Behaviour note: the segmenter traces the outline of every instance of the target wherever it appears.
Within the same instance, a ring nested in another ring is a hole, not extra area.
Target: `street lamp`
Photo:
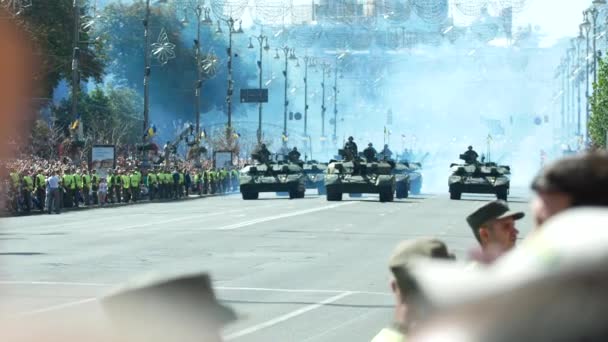
[[[259,59],[257,63],[259,74],[259,90],[261,91],[263,84],[263,51],[269,51],[270,47],[268,41],[268,37],[263,34],[263,32],[260,32],[260,35],[249,38],[249,44],[248,48],[253,50],[254,46],[251,39],[255,38],[259,44]],[[258,101],[258,120],[257,139],[259,145],[262,141],[262,125],[263,109],[263,105],[261,101]]]
[[[322,89],[322,108],[321,106],[322,112],[321,110],[322,117],[321,136],[324,142],[326,138],[325,131],[325,116],[327,108],[326,107],[326,86],[325,81],[326,83],[326,77],[330,75],[331,71],[331,67],[330,64],[324,61],[321,66],[322,70],[322,81],[321,85]]]
[[[200,102],[202,87],[202,66],[200,42],[201,40],[201,24],[209,26],[213,23],[210,17],[210,8],[206,7],[203,7],[201,3],[198,3],[195,8],[195,12],[197,20],[197,37],[194,42],[196,51],[197,79],[195,86],[195,104],[196,126],[196,141],[199,141],[200,137]]]
[[[576,39],[577,57],[577,66],[575,78],[576,85],[577,91],[577,136],[580,137],[582,133],[581,130],[581,87],[580,83],[581,83],[580,75],[582,66],[581,63],[581,45],[585,39],[583,32],[583,28],[579,26],[579,35]]]
[[[228,59],[227,68],[228,66],[227,87],[227,94],[226,98],[228,119],[227,126],[227,131],[226,133],[228,138],[232,133],[232,98],[234,90],[234,83],[232,75],[232,61],[233,55],[232,51],[233,41],[233,34],[240,34],[244,33],[242,26],[242,21],[238,20],[238,28],[236,27],[237,21],[231,17],[227,19],[223,20],[221,19],[217,21],[217,25],[216,34],[220,34],[223,33],[221,26],[222,20],[228,27],[228,31],[229,45],[227,49]]]
[[[586,130],[585,135],[588,142],[588,125],[590,114],[590,105],[589,100],[590,96],[589,87],[589,77],[590,67],[589,63],[590,43],[590,34],[591,24],[588,17],[589,11],[587,10],[583,12],[584,16],[584,21],[580,26],[585,32],[586,43],[585,66],[585,87],[586,109]]]
[[[283,74],[285,79],[284,84],[284,115],[283,134],[282,139],[284,147],[287,143],[286,136],[287,138],[287,114],[288,110],[289,102],[287,98],[288,94],[288,72],[289,60],[293,61],[297,60],[295,53],[295,49],[286,46],[281,49],[284,55],[285,63]],[[279,50],[280,49],[276,49],[275,59],[280,59]]]
[[[306,56],[303,58],[304,62],[304,118],[304,136],[308,138],[308,133],[307,129],[308,125],[308,111],[309,107],[308,102],[308,67],[316,67],[316,59],[312,57]]]

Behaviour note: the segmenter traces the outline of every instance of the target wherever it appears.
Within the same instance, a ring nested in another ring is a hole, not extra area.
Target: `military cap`
[[[144,329],[148,325],[166,326],[175,329],[198,329],[198,326],[211,328],[215,327],[219,328],[236,320],[237,316],[234,310],[219,303],[214,292],[210,276],[205,273],[195,273],[172,278],[158,278],[155,274],[135,279],[102,299],[103,308],[113,321],[130,329]]]
[[[469,225],[472,229],[477,239],[479,240],[479,230],[482,225],[489,221],[511,217],[515,220],[519,220],[526,215],[522,212],[515,212],[510,210],[506,201],[502,200],[496,200],[487,203],[478,208],[476,211],[469,215],[466,219]]]
[[[415,258],[427,258],[454,259],[453,255],[449,253],[446,244],[438,239],[430,238],[420,238],[416,239],[406,240],[398,244],[389,260],[389,268],[406,267]]]

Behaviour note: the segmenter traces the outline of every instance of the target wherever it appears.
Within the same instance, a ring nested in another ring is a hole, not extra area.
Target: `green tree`
[[[38,75],[32,75],[40,87],[41,95],[47,97],[52,97],[53,91],[61,79],[71,79],[71,62],[73,53],[74,33],[74,19],[73,0],[55,0],[51,1],[31,1],[32,5],[19,16],[24,27],[30,34],[37,50],[39,61]],[[79,60],[81,81],[91,78],[100,83],[104,74],[106,60],[103,51],[103,40],[94,41],[93,45],[89,44],[92,38],[89,33],[89,26],[83,24],[80,28],[80,55]],[[89,0],[80,0],[82,5],[81,12],[81,23],[86,23],[89,19],[87,15],[89,9]]]
[[[143,129],[142,106],[142,99],[133,89],[122,87],[116,87],[110,84],[103,88],[97,87],[91,92],[82,94],[79,98],[79,111],[84,131],[84,138],[87,145],[98,144],[112,144],[120,146],[126,144],[134,144],[140,141]],[[65,136],[69,136],[69,127],[72,121],[69,111],[71,103],[71,97],[61,102],[59,106],[53,109],[57,126],[62,127]]]
[[[170,42],[175,44],[175,58],[162,67],[156,59],[152,58],[150,85],[151,121],[156,122],[178,119],[194,121],[194,91],[197,75],[193,39],[196,34],[196,26],[192,17],[190,25],[184,26],[180,19],[184,11],[178,10],[172,5],[161,4],[152,6],[149,26],[152,44],[156,41],[162,28],[166,31]],[[108,54],[113,62],[109,66],[109,70],[118,82],[136,90],[143,95],[144,51],[144,29],[142,22],[145,12],[145,3],[141,0],[135,0],[131,3],[112,3],[105,7],[103,13],[104,20],[99,30],[104,33],[109,44]],[[201,26],[201,50],[204,56],[211,53],[217,56],[217,62],[210,75],[204,79],[201,100],[201,113],[216,108],[223,108],[225,104],[227,82],[226,59],[226,35],[214,35],[215,27]],[[248,65],[238,57],[233,59],[233,76],[235,84],[234,107],[238,105],[237,89],[256,79],[257,70],[252,59]],[[235,45],[245,50],[248,42],[247,37],[235,36]]]
[[[606,136],[608,129],[608,64],[607,60],[600,60],[599,65],[598,82],[593,87],[594,91],[592,97],[590,98],[592,111],[588,125],[590,138],[592,143],[595,147],[605,147],[607,142],[606,140]]]

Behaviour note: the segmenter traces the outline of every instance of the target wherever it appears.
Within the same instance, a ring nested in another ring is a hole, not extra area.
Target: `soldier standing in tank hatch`
[[[464,152],[461,159],[463,159],[464,160],[466,164],[473,164],[477,163],[477,159],[479,156],[477,152],[473,150],[473,147],[469,145],[467,151]]]
[[[288,160],[292,163],[296,163],[300,162],[300,160],[301,154],[298,152],[297,147],[293,147],[293,150],[288,153]]]
[[[257,160],[261,163],[262,163],[266,164],[270,162],[270,159],[271,153],[267,148],[265,144],[261,144],[259,148],[255,150],[253,154],[253,158]]]
[[[343,149],[344,151],[344,156],[347,161],[356,159],[358,155],[358,148],[352,136],[350,136],[345,144]]]
[[[389,148],[388,144],[385,144],[383,150],[379,153],[381,154],[383,159],[386,160],[390,160],[392,157],[392,152]]]
[[[365,150],[364,148],[363,154],[364,156],[368,162],[372,162],[376,161],[376,158],[377,152],[373,146],[374,145],[370,142],[368,145],[368,146]]]

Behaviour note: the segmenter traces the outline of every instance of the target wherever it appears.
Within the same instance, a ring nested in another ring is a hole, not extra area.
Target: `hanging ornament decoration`
[[[458,11],[463,14],[467,16],[477,17],[482,13],[482,9],[486,8],[489,4],[490,0],[454,0],[453,4]]]
[[[411,0],[383,0],[385,1],[375,3],[375,12],[380,16],[387,20],[402,22],[408,20],[411,14],[412,8],[412,4]]]
[[[248,0],[211,0],[211,8],[213,12],[216,17],[222,20],[227,20],[231,18],[236,20],[241,18],[248,7]]]
[[[254,0],[253,2],[252,15],[254,22],[258,23],[271,24],[282,24],[291,14],[291,5],[289,1],[285,0]]]
[[[32,6],[32,0],[0,0],[0,6],[4,7],[6,9],[11,13],[16,16],[20,15],[25,9]]]
[[[151,45],[152,51],[152,55],[159,61],[161,65],[165,65],[169,60],[176,57],[174,49],[176,45],[170,42],[167,34],[165,29],[163,28],[160,33],[158,37],[157,42]]]
[[[448,4],[448,0],[413,0],[413,8],[418,17],[419,17],[424,21],[431,24],[436,24],[444,22],[447,19],[449,6]]]
[[[520,13],[528,7],[529,1],[527,0],[497,0],[497,1],[502,8],[511,8],[514,14],[515,13]]]
[[[216,76],[218,69],[220,65],[220,60],[218,56],[212,51],[214,50],[210,50],[202,56],[201,65],[200,64],[201,71],[206,79],[210,79]]]

